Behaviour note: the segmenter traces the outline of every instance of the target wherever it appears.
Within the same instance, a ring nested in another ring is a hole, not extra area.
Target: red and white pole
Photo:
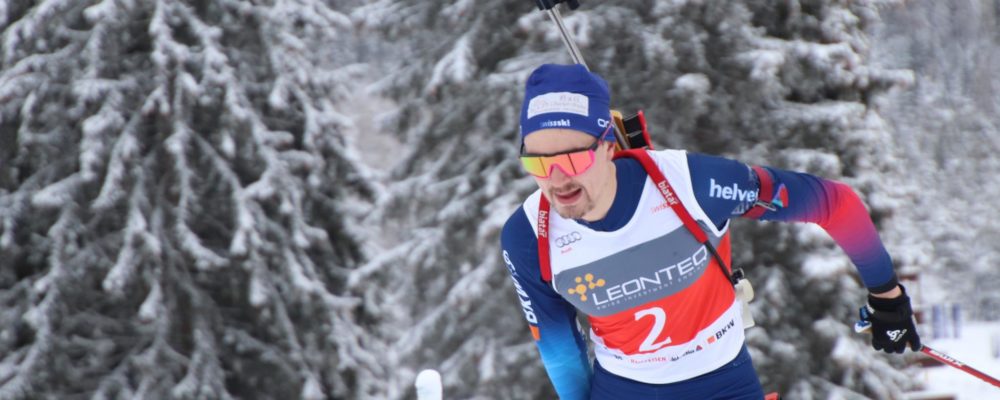
[[[1000,388],[1000,380],[997,379],[971,367],[939,351],[924,345],[920,351],[936,360],[945,364],[961,370],[974,376],[996,387]]]

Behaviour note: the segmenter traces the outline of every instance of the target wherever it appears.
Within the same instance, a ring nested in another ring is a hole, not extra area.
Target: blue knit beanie
[[[599,138],[605,133],[611,120],[610,111],[610,96],[607,84],[601,77],[588,71],[585,67],[579,64],[570,65],[544,64],[532,72],[526,83],[524,101],[521,108],[520,127],[522,139],[530,133],[546,128],[562,128],[580,131]]]

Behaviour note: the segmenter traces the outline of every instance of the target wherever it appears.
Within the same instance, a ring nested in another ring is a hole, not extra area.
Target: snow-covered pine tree
[[[899,169],[894,153],[884,150],[895,145],[887,125],[882,121],[874,100],[892,86],[908,82],[909,72],[875,68],[869,61],[866,27],[878,21],[878,6],[889,2],[800,1],[784,3],[750,2],[715,14],[720,21],[695,32],[688,41],[703,43],[709,72],[705,73],[713,86],[705,101],[709,104],[696,121],[694,131],[702,133],[689,147],[730,156],[752,163],[803,171],[848,183],[864,198],[877,225],[894,213],[909,186],[895,187],[880,178]],[[865,294],[849,261],[822,230],[813,225],[738,222],[734,226],[734,255],[737,263],[745,266],[763,297],[754,307],[763,329],[748,331],[748,342],[757,350],[755,363],[766,387],[776,389],[791,398],[863,395],[887,399],[910,386],[910,378],[888,364],[889,358],[876,356],[864,337],[855,336],[850,328]],[[713,29],[722,29],[722,34],[713,34]],[[734,28],[749,25],[755,29]]]
[[[1000,64],[1000,30],[996,27],[1000,16],[1000,3],[993,0],[970,0],[945,3],[921,0],[885,10],[885,22],[874,31],[876,61],[887,66],[912,69],[916,77],[913,84],[885,98],[883,108],[896,133],[900,159],[905,163],[904,174],[894,180],[911,180],[916,188],[909,196],[912,206],[902,210],[892,225],[900,243],[905,243],[907,262],[923,267],[922,285],[942,295],[923,298],[925,304],[952,302],[960,304],[973,319],[1000,320],[1000,292],[992,289],[1000,285],[996,267],[1000,259],[1000,230],[995,222],[1000,214],[992,199],[1000,198],[1000,182],[995,178],[1000,172],[1000,104],[996,94],[1000,88],[1000,77],[995,72],[995,66]]]
[[[367,263],[353,272],[348,285],[363,294],[365,319],[374,322],[370,334],[379,341],[387,368],[369,381],[359,381],[358,393],[361,398],[412,398],[414,377],[424,367],[441,369],[447,397],[514,398],[551,398],[548,381],[539,378],[534,344],[525,340],[526,328],[511,293],[507,273],[497,249],[499,230],[511,206],[533,183],[522,180],[513,139],[516,135],[520,83],[527,71],[544,60],[544,56],[513,62],[509,58],[518,55],[521,29],[510,25],[531,10],[528,3],[474,2],[376,1],[351,13],[365,32],[379,32],[379,44],[369,49],[378,78],[360,102],[391,102],[396,107],[381,118],[381,129],[392,133],[390,157],[380,157],[387,165],[376,211],[367,215],[362,224],[376,229],[369,234]]]
[[[388,387],[367,384],[365,396],[404,397],[417,370],[426,367],[441,368],[448,394],[461,397],[532,398],[553,396],[520,315],[497,250],[498,228],[534,186],[517,167],[517,114],[524,80],[530,70],[544,62],[570,62],[558,36],[544,14],[534,10],[530,1],[437,3],[414,0],[381,0],[351,14],[365,30],[378,30],[403,60],[387,59],[369,95],[391,99],[399,108],[382,122],[402,145],[376,212],[366,221],[380,231],[372,259],[351,277],[352,289],[365,291],[365,315],[382,323],[375,333],[394,366]],[[749,162],[808,171],[852,184],[868,202],[878,223],[894,212],[897,193],[878,179],[897,166],[884,150],[893,142],[872,101],[889,87],[908,80],[909,74],[874,67],[868,61],[868,41],[864,29],[878,20],[879,1],[679,1],[625,1],[584,3],[583,9],[563,15],[591,68],[607,78],[612,88],[612,104],[624,110],[646,109],[657,144],[730,156]],[[887,398],[910,385],[909,377],[893,368],[849,329],[864,292],[848,260],[821,231],[807,225],[738,224],[735,257],[757,282],[760,300],[755,305],[761,327],[750,332],[750,342],[766,387],[796,398],[862,395]]]
[[[16,0],[0,2],[0,375],[0,398],[178,398],[183,399],[348,397],[363,370],[380,368],[354,315],[359,299],[344,294],[347,271],[361,260],[361,247],[341,216],[347,197],[362,205],[373,194],[343,132],[349,121],[333,103],[350,95],[352,79],[364,69],[354,63],[350,19],[339,11],[348,1],[138,1]]]

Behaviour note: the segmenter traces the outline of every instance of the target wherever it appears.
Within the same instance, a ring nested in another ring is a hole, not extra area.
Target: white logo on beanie
[[[572,127],[572,122],[568,119],[561,119],[557,120],[551,120],[540,123],[540,127],[544,128],[563,127]]]
[[[581,115],[585,117],[589,115],[589,99],[585,95],[569,92],[555,92],[551,93],[546,93],[532,98],[529,102],[527,110],[527,118],[529,119],[541,114],[552,113],[569,113]]]

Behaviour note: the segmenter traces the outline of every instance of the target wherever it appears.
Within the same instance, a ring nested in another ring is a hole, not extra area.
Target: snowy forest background
[[[0,399],[413,398],[412,380],[423,367],[442,371],[447,398],[554,398],[499,255],[498,236],[502,223],[534,186],[517,164],[517,119],[523,83],[530,70],[545,62],[570,62],[554,28],[530,1],[322,0],[0,0]],[[961,302],[973,320],[1000,320],[1000,228],[995,200],[1000,197],[1000,73],[1000,0],[726,0],[585,0],[580,10],[563,13],[590,67],[609,81],[616,109],[647,111],[655,144],[805,171],[848,182],[864,197],[899,268],[918,272],[933,301]],[[894,398],[918,385],[902,358],[878,355],[850,327],[864,292],[846,257],[816,226],[743,222],[735,224],[734,256],[756,282],[755,327],[747,335],[764,386],[791,398]]]

